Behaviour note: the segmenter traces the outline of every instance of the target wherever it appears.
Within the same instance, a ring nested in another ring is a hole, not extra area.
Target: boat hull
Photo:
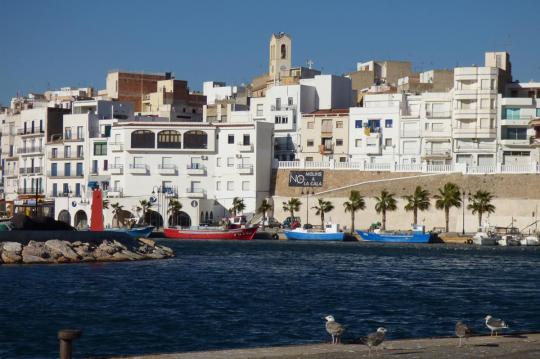
[[[284,234],[288,240],[295,240],[318,241],[344,241],[345,233],[341,232],[334,233],[316,232],[309,232],[289,231],[285,231]]]
[[[145,227],[137,228],[125,229],[121,228],[117,229],[108,229],[105,231],[118,232],[125,233],[132,238],[148,238],[152,232],[154,228],[153,226],[149,226]]]
[[[394,243],[430,243],[431,234],[420,233],[404,234],[380,233],[368,232],[357,230],[357,234],[365,241],[379,242]]]
[[[245,228],[225,230],[196,230],[173,228],[165,228],[164,233],[165,237],[171,239],[179,239],[202,240],[252,240],[257,230],[256,226],[251,228]]]

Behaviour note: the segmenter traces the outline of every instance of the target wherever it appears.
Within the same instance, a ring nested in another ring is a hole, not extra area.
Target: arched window
[[[206,149],[207,147],[207,141],[208,143],[207,135],[205,132],[201,131],[189,131],[184,134],[184,148],[187,149]]]
[[[147,130],[138,130],[131,133],[131,148],[155,148],[155,136],[154,132]]]
[[[181,148],[181,135],[178,131],[172,130],[166,130],[159,132],[157,136],[158,137],[157,142],[157,148]]]
[[[283,44],[281,46],[281,59],[286,59],[286,55],[287,55],[286,53],[287,49],[286,51],[286,46],[287,45]]]

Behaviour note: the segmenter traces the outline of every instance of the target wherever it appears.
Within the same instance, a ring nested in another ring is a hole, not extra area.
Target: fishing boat
[[[329,223],[325,225],[325,231],[314,231],[310,229],[305,229],[297,228],[293,230],[287,230],[283,232],[288,240],[297,240],[320,241],[343,241],[345,237],[345,233],[338,230],[340,229],[338,224]]]
[[[223,229],[225,228],[192,228],[170,227],[164,229],[164,234],[166,238],[175,239],[209,240],[252,240],[258,228],[256,225],[255,227],[245,228]]]
[[[429,243],[431,238],[431,233],[425,233],[424,226],[413,226],[412,231],[408,232],[382,232],[376,228],[374,231],[366,231],[356,230],[357,234],[365,241],[381,242],[392,243]]]
[[[472,237],[473,244],[477,245],[488,246],[497,245],[498,239],[501,238],[492,233],[484,232],[478,232]]]
[[[520,244],[520,240],[521,240],[520,236],[508,234],[506,234],[501,236],[501,238],[497,241],[499,246],[519,246]]]
[[[146,226],[144,227],[122,228],[110,228],[105,230],[107,231],[120,232],[125,233],[131,237],[134,238],[148,238],[154,229],[156,227],[152,226]]]
[[[525,237],[520,240],[520,244],[523,246],[538,246],[540,245],[540,241],[538,237],[535,235],[530,235]]]

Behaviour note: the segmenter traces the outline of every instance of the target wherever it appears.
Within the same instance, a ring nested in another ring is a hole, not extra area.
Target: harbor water
[[[408,338],[452,335],[455,322],[461,319],[480,332],[487,332],[482,320],[488,314],[504,318],[514,331],[540,331],[540,285],[540,247],[479,247],[462,245],[410,245],[367,243],[323,243],[268,241],[235,242],[213,241],[162,241],[177,252],[172,260],[92,264],[0,266],[0,358],[55,358],[58,354],[57,330],[68,328],[82,329],[85,334],[74,344],[76,357],[178,352],[198,350],[311,343],[329,340],[322,317],[329,314],[349,327],[345,339],[353,339],[382,326],[387,327],[389,338]]]

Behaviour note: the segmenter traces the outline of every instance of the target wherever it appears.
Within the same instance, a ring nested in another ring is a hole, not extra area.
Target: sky
[[[268,42],[273,32],[287,32],[292,38],[292,61],[294,66],[305,66],[309,59],[324,73],[341,74],[355,70],[357,62],[373,60],[407,60],[412,62],[414,71],[483,64],[485,51],[508,51],[511,55],[514,78],[524,82],[534,79],[540,82],[540,20],[540,0],[505,1],[463,0],[443,1],[405,0],[297,1],[293,0],[249,1],[99,0],[3,0],[0,4],[0,103],[7,104],[16,93],[41,92],[66,86],[104,88],[107,71],[115,69],[150,72],[173,72],[177,79],[188,80],[191,90],[201,90],[203,80],[224,81],[231,84],[248,84],[252,78],[268,71]]]

